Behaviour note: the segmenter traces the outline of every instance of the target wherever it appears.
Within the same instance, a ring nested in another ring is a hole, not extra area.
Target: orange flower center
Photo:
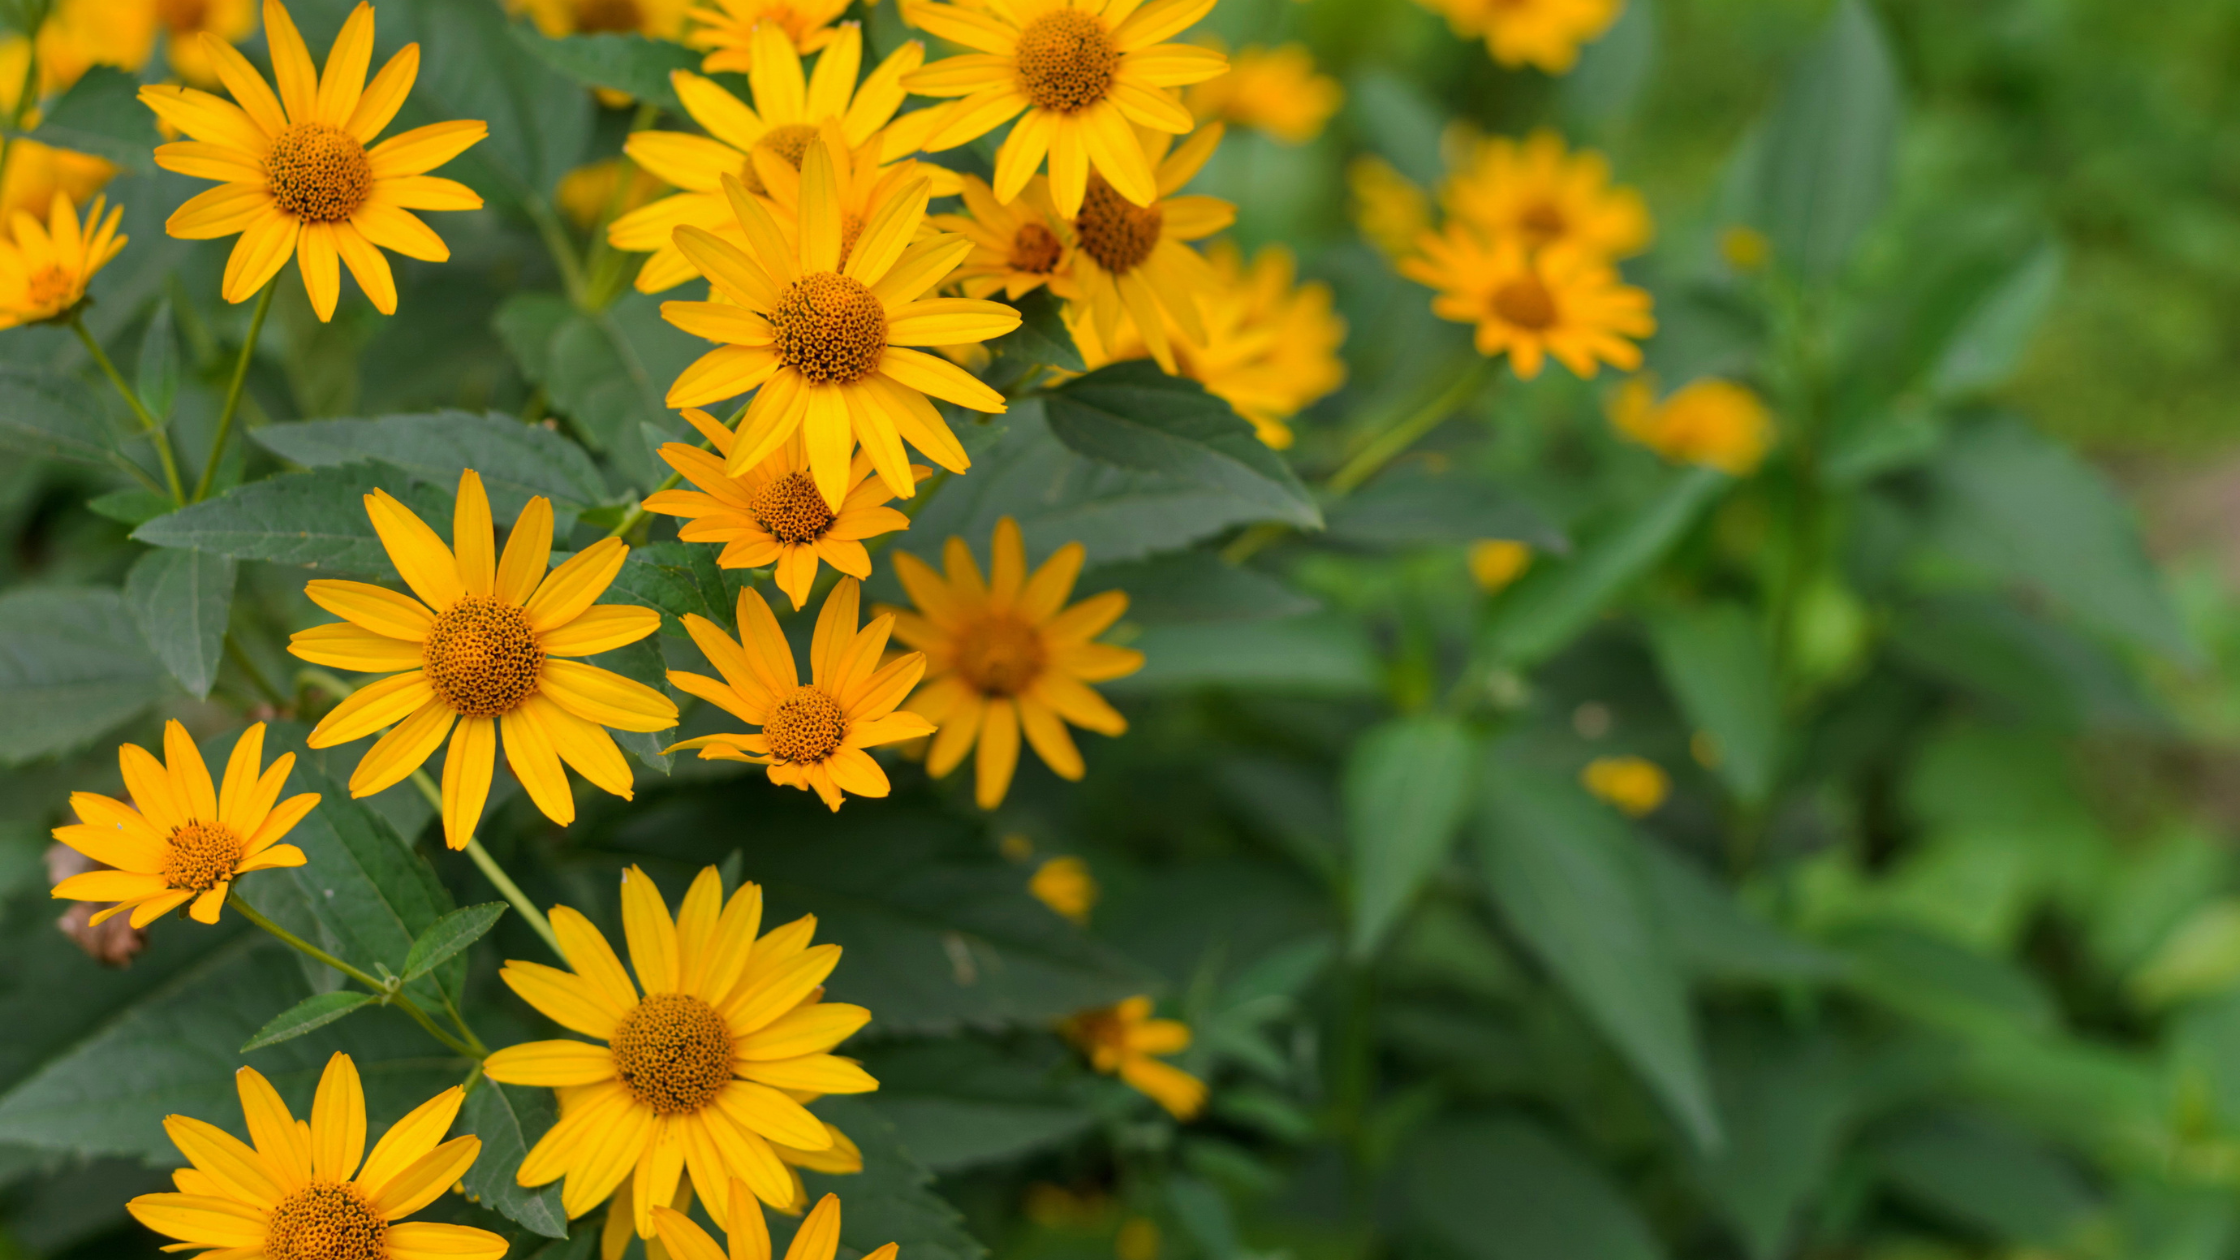
[[[957,640],[956,669],[971,686],[984,695],[1011,696],[1028,689],[1047,664],[1047,648],[1038,629],[1021,618],[1008,612],[988,614],[965,628]]]
[[[824,761],[840,748],[846,733],[846,717],[839,703],[820,686],[806,685],[797,688],[774,706],[762,729],[773,756],[785,762],[811,764]]]
[[[577,33],[620,32],[624,33],[638,31],[644,21],[637,0],[577,0],[575,25]]]
[[[1501,285],[1493,295],[1491,304],[1494,314],[1506,322],[1527,331],[1542,332],[1556,325],[1560,319],[1554,296],[1544,282],[1529,274]]]
[[[1091,175],[1075,225],[1081,249],[1109,273],[1123,276],[1145,261],[1160,241],[1163,228],[1163,211],[1158,204],[1138,208],[1110,186],[1101,175]]]
[[[770,482],[754,493],[750,509],[757,522],[769,533],[784,543],[799,544],[812,542],[824,535],[836,518],[810,478],[799,472],[790,472]]]
[[[693,1114],[710,1104],[732,1076],[735,1055],[732,1035],[721,1017],[708,1003],[696,997],[674,992],[649,994],[620,1021],[609,1043],[621,1081],[637,1100],[663,1115]]]
[[[1056,268],[1063,255],[1063,244],[1059,237],[1041,222],[1033,221],[1021,225],[1014,234],[1009,264],[1013,270],[1034,274],[1047,274]]]
[[[189,35],[204,29],[208,21],[209,0],[157,0],[156,8],[159,19],[171,32]]]
[[[770,128],[755,143],[755,147],[780,157],[797,171],[801,168],[808,145],[820,134],[816,127],[805,124],[785,124]],[[741,174],[743,184],[756,195],[769,195],[767,188],[750,158],[743,166]]]
[[[171,889],[201,893],[232,877],[243,856],[244,842],[232,829],[217,823],[190,821],[172,832],[168,840],[160,875]]]
[[[1059,8],[1032,20],[1021,32],[1014,55],[1019,86],[1036,107],[1063,113],[1075,113],[1105,99],[1110,92],[1121,54],[1108,29],[1097,16],[1077,9]]]
[[[1552,202],[1543,200],[1528,206],[1518,217],[1518,224],[1529,245],[1541,246],[1561,237],[1567,232],[1569,226],[1567,218],[1562,209]]]
[[[385,1260],[387,1223],[351,1186],[330,1182],[314,1182],[284,1199],[271,1212],[263,1254],[270,1260]]]
[[[347,220],[365,203],[374,183],[369,158],[363,145],[354,137],[334,127],[316,123],[297,123],[286,128],[275,138],[264,162],[268,185],[280,210],[289,215],[308,222],[332,223]]]
[[[35,273],[28,279],[26,289],[26,302],[29,309],[46,312],[59,313],[68,307],[76,296],[76,275],[60,264],[53,264]]]
[[[767,317],[774,333],[774,348],[781,362],[816,384],[850,384],[875,372],[886,344],[887,324],[884,307],[868,288],[855,279],[829,272],[807,275],[789,285]]]
[[[470,595],[462,598],[437,618],[424,645],[425,674],[438,699],[463,716],[488,717],[510,713],[536,691],[545,655],[523,609],[493,599]]]

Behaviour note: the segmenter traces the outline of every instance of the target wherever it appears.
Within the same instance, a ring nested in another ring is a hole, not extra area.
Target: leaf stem
[[[73,311],[67,321],[95,362],[130,408],[144,435],[149,436],[154,444],[174,504],[186,503],[172,446],[165,428],[153,417],[135,391],[124,380],[105,350],[84,326],[81,312]]]
[[[243,396],[247,373],[278,285],[279,277],[277,272],[260,293],[230,381],[209,455],[199,476],[191,501],[199,502],[207,496],[213,482]]]
[[[236,893],[228,893],[228,903],[252,923],[293,949],[340,972],[363,985],[379,997],[382,1003],[398,1007],[443,1045],[468,1058],[478,1060],[488,1053],[477,1040],[473,1047],[443,1031],[421,1008],[402,992],[401,983],[382,981],[289,932],[253,908]]]
[[[468,856],[505,899],[556,954],[566,957],[547,918],[503,869],[476,837],[470,837],[465,847]],[[419,791],[441,814],[442,806],[441,793],[424,769],[415,769],[409,777]]]

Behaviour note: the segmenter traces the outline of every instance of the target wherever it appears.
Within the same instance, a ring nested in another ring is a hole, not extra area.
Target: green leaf
[[[1930,375],[1930,389],[1948,398],[1995,390],[2013,375],[2059,289],[2066,262],[2065,251],[2058,241],[2046,241],[1979,301],[1958,326]]]
[[[1061,304],[1042,286],[1009,303],[1023,316],[1020,327],[987,345],[993,356],[990,380],[1006,380],[1038,364],[1076,373],[1087,369],[1061,314]]]
[[[1513,1116],[1445,1117],[1413,1138],[1402,1152],[1391,1183],[1406,1206],[1409,1225],[1437,1242],[1440,1251],[1472,1260],[1661,1260],[1665,1252],[1633,1207],[1593,1163],[1533,1121]]]
[[[1349,618],[1318,614],[1249,623],[1170,624],[1150,627],[1128,645],[1145,653],[1145,667],[1136,673],[1103,685],[1108,692],[1142,692],[1207,685],[1337,697],[1376,695],[1382,688],[1381,666],[1361,625]]]
[[[568,1222],[560,1200],[561,1183],[555,1182],[533,1190],[519,1185],[515,1176],[529,1149],[554,1122],[552,1095],[550,1090],[503,1085],[485,1079],[474,1086],[462,1105],[458,1126],[462,1134],[472,1133],[482,1139],[481,1153],[462,1179],[469,1196],[537,1234],[557,1239],[569,1236]],[[586,1228],[583,1233],[596,1234],[597,1230]]]
[[[882,1043],[863,1052],[864,1065],[880,1083],[880,1090],[865,1100],[892,1124],[900,1141],[913,1157],[939,1174],[1019,1159],[1078,1137],[1097,1123],[1093,1111],[1053,1091],[1047,1084],[1062,1052],[1051,1038],[1020,1045],[1000,1045],[972,1037]]]
[[[670,75],[679,69],[698,73],[702,55],[671,41],[650,39],[634,32],[545,37],[529,26],[517,23],[511,32],[520,45],[545,64],[583,86],[618,91],[642,103],[655,105],[674,116],[685,112],[671,85]]]
[[[1051,433],[1072,450],[1118,469],[1155,474],[1221,491],[1257,505],[1267,518],[1318,529],[1323,520],[1311,497],[1279,455],[1258,440],[1251,425],[1196,381],[1167,374],[1149,360],[1133,360],[1104,367],[1067,383],[1046,395],[1045,414]]]
[[[815,1113],[847,1135],[862,1151],[865,1166],[860,1174],[828,1175],[802,1169],[802,1177],[811,1203],[832,1192],[842,1199],[841,1245],[864,1255],[890,1242],[898,1243],[902,1254],[927,1260],[980,1260],[987,1252],[968,1232],[957,1210],[932,1190],[932,1174],[902,1146],[893,1128],[871,1105],[868,1097],[828,1097],[814,1104]],[[782,1254],[796,1221],[772,1217],[773,1254]]]
[[[1413,901],[1420,888],[1446,859],[1468,806],[1476,747],[1469,731],[1453,718],[1427,715],[1392,720],[1370,731],[1356,743],[1346,763],[1343,794],[1352,862],[1352,951],[1358,956],[1370,955]]]
[[[164,140],[157,130],[153,113],[136,99],[140,86],[137,77],[113,66],[97,65],[88,68],[51,108],[30,136],[50,146],[94,154],[138,172],[153,170],[152,150]]]
[[[0,764],[16,764],[80,749],[143,711],[163,695],[163,667],[150,655],[117,592],[103,589],[27,588],[0,594],[0,642],[8,646],[0,656],[0,707],[9,717],[0,727]]]
[[[341,1019],[376,999],[372,993],[339,990],[314,995],[305,999],[265,1024],[241,1049],[243,1054],[299,1037]]]
[[[2009,1122],[1981,1114],[1951,1111],[1921,1117],[1876,1142],[1875,1161],[1900,1195],[1949,1218],[2012,1244],[2057,1247],[2072,1242],[2076,1232],[2100,1207],[2099,1198],[2081,1172],[2063,1156]]]
[[[505,903],[495,902],[461,908],[444,915],[416,938],[406,956],[401,978],[408,981],[426,974],[440,964],[469,947],[491,929],[508,909]]]
[[[1794,1254],[1798,1214],[1830,1176],[1843,1143],[1878,1085],[1860,1056],[1827,1031],[1787,1030],[1739,1020],[1711,1040],[1713,1072],[1728,1140],[1719,1152],[1693,1154],[1690,1161],[1697,1184],[1741,1237],[1751,1260],[1773,1260]]]
[[[1328,509],[1328,536],[1331,541],[1378,547],[1403,547],[1430,544],[1464,544],[1485,539],[1512,539],[1526,542],[1538,549],[1560,553],[1568,549],[1567,539],[1535,509],[1500,486],[1450,470],[1436,473],[1417,465],[1406,465],[1386,472]]]
[[[666,435],[682,431],[665,402],[667,386],[710,346],[660,319],[658,298],[632,293],[595,315],[581,312],[551,294],[523,293],[510,297],[498,311],[497,328],[530,380],[545,387],[555,407],[574,422],[575,430],[598,451],[611,455],[627,478],[648,488],[668,472],[655,458],[650,433]]]
[[[16,365],[0,366],[0,450],[32,457],[106,466],[110,464],[109,426],[99,400],[86,383],[74,377]]]
[[[1741,906],[1732,892],[1693,862],[1659,843],[1645,843],[1639,848],[1648,888],[1663,927],[1683,966],[1693,975],[1705,980],[1774,982],[1833,979],[1843,973],[1844,959],[1789,936]]]
[[[509,35],[506,12],[499,5],[459,4],[454,0],[401,0],[382,9],[381,32],[384,44],[418,41],[423,51],[422,69],[398,127],[445,119],[467,118],[487,121],[490,135],[439,173],[500,193],[513,202],[541,201],[565,174],[589,159],[596,104],[578,84],[532,55]]]
[[[171,303],[166,299],[159,303],[144,332],[137,362],[134,387],[143,405],[160,421],[170,417],[177,395],[180,369]]]
[[[1684,976],[1658,915],[1640,863],[1640,842],[1617,815],[1564,778],[1505,766],[1497,757],[1486,769],[1475,832],[1482,869],[1494,902],[1516,932],[1670,1110],[1700,1149],[1715,1149],[1721,1139]]]
[[[632,548],[604,598],[606,602],[642,605],[662,612],[662,633],[677,636],[686,635],[681,618],[696,614],[729,628],[735,600],[718,572],[712,589],[700,563],[707,556],[707,547],[666,541]]]
[[[86,506],[97,514],[135,528],[159,516],[169,513],[177,506],[167,497],[142,490],[128,489],[109,493],[88,501]]]
[[[407,504],[439,535],[448,536],[452,506],[451,490],[413,483],[401,472],[385,471],[378,465],[356,464],[272,477],[244,484],[215,498],[186,507],[141,526],[132,537],[152,546],[200,551],[245,560],[260,560],[390,579],[397,574],[366,513],[363,500],[374,488],[384,488]]]
[[[1690,725],[1713,738],[1719,755],[1715,770],[1745,804],[1761,804],[1772,791],[1779,770],[1780,702],[1771,654],[1760,629],[1748,611],[1734,603],[1718,602],[1661,613],[1649,619],[1652,646],[1663,676]]]
[[[368,420],[324,420],[264,426],[251,432],[259,444],[292,462],[316,468],[368,461],[395,468],[444,491],[456,488],[463,470],[473,468],[482,480],[498,524],[508,525],[534,495],[549,498],[556,512],[556,534],[564,536],[571,516],[607,498],[605,486],[595,465],[581,447],[552,431],[499,414],[446,410],[423,414],[386,416]]]
[[[1775,262],[1818,282],[1830,280],[1846,265],[1860,236],[1882,211],[1892,180],[1901,97],[1897,68],[1879,21],[1865,0],[1841,0],[1820,37],[1794,67],[1783,94],[1764,123],[1752,169],[1745,175],[1750,219],[1771,237]]]
[[[1101,566],[1081,577],[1072,596],[1076,601],[1107,590],[1123,590],[1129,597],[1126,621],[1140,625],[1251,621],[1288,617],[1314,611],[1319,605],[1262,571],[1229,564],[1206,552],[1179,552],[1145,561]]]
[[[236,582],[236,562],[229,557],[190,551],[156,549],[141,555],[125,578],[124,601],[147,644],[176,680],[197,699],[206,698],[218,674]]]

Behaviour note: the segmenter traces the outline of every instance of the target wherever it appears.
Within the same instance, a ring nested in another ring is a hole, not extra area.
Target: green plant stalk
[[[470,837],[465,847],[468,856],[514,909],[558,956],[565,956],[547,917],[538,909],[475,837]],[[440,815],[442,810],[441,792],[424,769],[415,769],[409,778]]]
[[[174,453],[167,432],[148,410],[135,391],[127,383],[99,343],[84,326],[81,313],[73,310],[68,319],[69,325],[84,345],[95,362],[130,408],[145,435],[150,437],[156,449],[170,494],[175,504],[184,505],[185,501]]]
[[[587,279],[587,299],[595,309],[605,309],[620,293],[619,282],[627,263],[618,257],[607,239],[607,229],[620,213],[637,169],[635,162],[625,154],[617,157],[617,175],[614,188],[590,230],[583,271]],[[661,115],[659,107],[650,102],[641,102],[628,129],[632,134],[651,128]]]
[[[260,293],[230,381],[209,455],[198,478],[191,502],[200,502],[208,495],[240,406],[251,361],[278,286],[279,274],[275,273]]]
[[[276,924],[253,908],[236,893],[228,893],[228,903],[252,923],[293,949],[340,972],[363,985],[377,995],[383,1004],[393,1005],[404,1012],[440,1043],[467,1058],[479,1060],[489,1052],[476,1040],[473,1047],[446,1033],[415,1003],[401,991],[315,946]]]
[[[572,243],[552,206],[541,195],[524,198],[522,204],[560,273],[565,293],[572,305],[588,311],[586,281],[581,262]]]
[[[676,487],[684,480],[681,472],[673,472],[651,491],[633,504],[620,521],[605,537],[620,538],[648,515],[644,507],[645,498]],[[726,423],[726,427],[735,430],[751,405],[751,400],[738,408]],[[710,449],[712,444],[704,438],[697,445],[699,449]]]

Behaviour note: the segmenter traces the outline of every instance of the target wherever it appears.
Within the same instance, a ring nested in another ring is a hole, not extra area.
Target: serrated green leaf
[[[423,65],[400,123],[405,126],[459,117],[486,121],[490,135],[440,172],[519,203],[542,198],[568,172],[589,159],[596,103],[579,85],[535,57],[511,37],[505,9],[496,5],[460,4],[452,0],[397,0],[381,10],[382,43],[419,42]]]
[[[201,551],[242,560],[262,560],[389,579],[397,573],[366,514],[363,499],[375,488],[385,489],[411,507],[440,535],[448,537],[453,499],[450,490],[417,483],[401,472],[365,463],[272,477],[242,485],[215,498],[193,504],[141,526],[132,537],[153,546]]]
[[[1762,803],[1773,790],[1779,767],[1781,724],[1780,700],[1770,646],[1748,611],[1734,603],[1713,603],[1694,608],[1670,610],[1650,618],[1651,642],[1663,677],[1693,729],[1710,734],[1717,748],[1716,772],[1743,802]]]
[[[134,387],[143,405],[160,421],[168,419],[176,400],[180,373],[179,358],[170,302],[166,299],[159,303],[144,332],[137,362]]]
[[[1633,1207],[1596,1165],[1533,1121],[1519,1117],[1478,1115],[1446,1117],[1409,1139],[1393,1181],[1407,1205],[1409,1227],[1432,1237],[1445,1253],[1474,1260],[1662,1260],[1665,1251]]]
[[[459,1130],[482,1138],[482,1149],[474,1165],[461,1177],[468,1193],[488,1207],[537,1234],[555,1239],[569,1236],[568,1221],[560,1200],[561,1185],[557,1182],[533,1189],[519,1185],[515,1175],[528,1151],[553,1123],[552,1094],[547,1090],[503,1085],[483,1079],[470,1091],[460,1111]],[[580,1232],[590,1236],[598,1231],[587,1229]]]
[[[1560,553],[1568,549],[1567,539],[1534,508],[1495,484],[1454,471],[1434,472],[1413,464],[1390,470],[1327,509],[1329,541],[1375,547],[1401,547],[1431,544],[1465,544],[1485,539],[1510,539],[1526,542],[1541,550]]]
[[[545,387],[555,408],[574,422],[576,432],[616,461],[622,472],[640,486],[650,486],[668,471],[655,457],[646,430],[669,435],[683,428],[665,404],[666,387],[709,346],[660,319],[658,298],[632,293],[595,315],[575,310],[548,295],[530,293],[511,297],[499,310],[497,326],[528,378]]]
[[[654,40],[633,32],[606,32],[549,39],[528,26],[516,24],[513,37],[537,59],[581,85],[624,93],[640,102],[656,105],[672,115],[685,113],[669,78],[675,70],[700,71],[701,54],[666,40]]]
[[[99,402],[88,385],[74,377],[16,365],[0,366],[0,450],[36,457],[107,466],[110,462],[109,426]]]
[[[123,599],[147,644],[172,675],[191,695],[206,699],[218,674],[236,582],[236,562],[229,557],[190,551],[159,549],[144,554],[127,574]]]
[[[698,615],[729,626],[729,602],[710,600],[696,552],[706,552],[706,547],[665,541],[632,548],[603,599],[607,602],[642,605],[662,612],[662,633],[678,636],[686,635],[681,620],[685,615]]]
[[[138,172],[153,170],[152,151],[163,139],[156,129],[154,115],[136,99],[140,85],[137,77],[113,66],[95,65],[87,69],[45,115],[30,137],[51,146],[94,154]]]
[[[0,708],[9,718],[0,724],[0,764],[16,764],[81,748],[143,711],[163,695],[163,667],[148,651],[117,592],[110,590],[28,588],[0,594],[0,642],[8,646],[0,656]]]
[[[491,929],[508,909],[506,903],[496,902],[461,908],[444,915],[416,938],[406,956],[401,978],[410,981],[426,974],[440,964],[469,947]]]
[[[1175,553],[1145,561],[1100,566],[1079,578],[1073,596],[1076,601],[1107,590],[1122,590],[1129,598],[1126,621],[1140,625],[1154,625],[1265,620],[1314,612],[1320,605],[1265,572],[1226,563],[1212,554],[1194,551]]]
[[[828,1175],[804,1169],[801,1174],[811,1202],[830,1192],[842,1199],[841,1243],[844,1248],[866,1254],[890,1242],[899,1244],[902,1254],[932,1260],[980,1260],[987,1252],[965,1228],[962,1216],[932,1189],[932,1174],[902,1147],[892,1126],[862,1097],[828,1097],[813,1107],[818,1116],[848,1135],[863,1153],[864,1167],[858,1174]],[[795,1221],[772,1218],[773,1255],[788,1245]]]
[[[344,1017],[377,999],[367,992],[338,990],[314,995],[301,1001],[266,1024],[240,1048],[244,1054],[302,1036]]]
[[[1443,716],[1420,716],[1392,720],[1363,735],[1348,756],[1342,788],[1352,866],[1352,950],[1358,957],[1371,954],[1449,853],[1469,803],[1477,745],[1462,723]]]
[[[172,511],[177,505],[167,497],[142,490],[128,489],[109,493],[88,501],[88,509],[104,517],[134,527]]]
[[[1053,1038],[1019,1045],[993,1043],[973,1036],[884,1043],[864,1050],[864,1063],[882,1087],[865,1101],[892,1124],[904,1149],[934,1172],[945,1173],[1014,1160],[1074,1138],[1096,1124],[1096,1114],[1080,1102],[1053,1090],[1049,1083],[1062,1051]]]
[[[1022,314],[1021,327],[987,344],[994,360],[989,375],[992,380],[1010,379],[1038,364],[1076,373],[1087,368],[1062,318],[1061,305],[1045,288],[1038,288],[1009,303]]]
[[[491,501],[495,521],[506,526],[534,495],[548,498],[556,511],[556,534],[564,537],[570,517],[607,497],[604,483],[591,459],[581,448],[558,433],[499,414],[445,410],[423,414],[385,416],[367,420],[323,420],[265,426],[251,433],[260,445],[293,462],[315,468],[369,461],[394,467],[435,488],[452,489],[468,467],[478,472]]]

